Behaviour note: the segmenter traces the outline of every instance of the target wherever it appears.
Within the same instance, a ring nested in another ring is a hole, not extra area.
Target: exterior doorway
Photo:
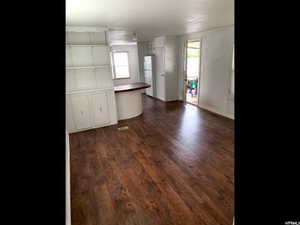
[[[198,105],[199,100],[200,74],[200,70],[201,48],[201,41],[199,40],[187,40],[186,42],[186,46],[185,69],[184,76],[185,74],[184,81],[184,92],[185,102],[195,105]]]

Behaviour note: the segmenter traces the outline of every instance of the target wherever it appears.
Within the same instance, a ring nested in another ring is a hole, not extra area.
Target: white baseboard
[[[201,105],[199,105],[199,107],[212,112],[219,115],[223,116],[230,119],[234,120],[234,115],[230,115],[223,113],[221,113],[213,109],[213,108]]]

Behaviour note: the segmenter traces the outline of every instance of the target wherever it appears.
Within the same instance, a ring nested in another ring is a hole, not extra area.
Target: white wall
[[[111,50],[120,51],[128,51],[129,59],[129,65],[130,75],[130,79],[117,79],[113,80],[114,85],[118,85],[127,84],[138,82],[140,81],[139,60],[138,55],[138,50],[137,45],[113,45],[112,47],[111,45]]]
[[[234,101],[232,96],[230,96],[231,71],[234,36],[234,31],[233,26],[226,27],[204,32],[194,33],[181,36],[179,63],[179,77],[178,81],[179,89],[179,99],[183,100],[183,82],[184,46],[185,40],[198,39],[202,40],[201,62],[202,64],[200,79],[200,89],[199,93],[200,97],[199,102],[199,106],[206,109],[230,118],[234,119]]]
[[[69,143],[69,135],[66,130],[66,225],[71,225],[71,214],[70,197],[70,155],[69,150],[70,152]]]

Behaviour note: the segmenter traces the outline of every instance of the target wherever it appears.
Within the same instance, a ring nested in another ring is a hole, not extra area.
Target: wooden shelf
[[[93,47],[102,46],[106,46],[108,45],[104,43],[102,44],[66,44],[66,46],[75,47]]]
[[[105,88],[99,88],[83,89],[71,90],[67,90],[66,93],[68,95],[74,94],[87,93],[93,92],[104,91],[114,91],[114,87],[107,87]]]
[[[67,70],[71,70],[82,69],[92,69],[103,68],[110,67],[110,65],[108,64],[104,65],[94,66],[76,66],[66,67]]]

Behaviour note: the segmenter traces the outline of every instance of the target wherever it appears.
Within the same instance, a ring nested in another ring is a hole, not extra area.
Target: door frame
[[[202,38],[192,39],[186,39],[184,42],[184,53],[183,76],[183,100],[186,105],[186,103],[190,104],[195,105],[186,101],[186,90],[187,72],[187,46],[188,42],[200,42],[200,48],[199,67],[198,81],[197,92],[197,106],[199,106],[200,90],[200,85],[199,85],[202,74],[203,62],[202,52],[203,52],[202,44],[203,42],[203,38],[201,37]]]
[[[165,81],[165,77],[166,73],[165,68],[165,47],[163,46],[154,46],[153,48],[153,52],[155,56],[154,59],[155,77],[155,97],[163,101],[165,101],[167,93],[166,94]],[[157,62],[158,62],[158,56],[160,56],[162,60],[160,61],[161,63],[161,71],[158,71],[159,66]],[[159,96],[159,91],[161,91],[159,87],[161,87],[163,95],[164,96]],[[160,50],[161,56],[159,53]]]

